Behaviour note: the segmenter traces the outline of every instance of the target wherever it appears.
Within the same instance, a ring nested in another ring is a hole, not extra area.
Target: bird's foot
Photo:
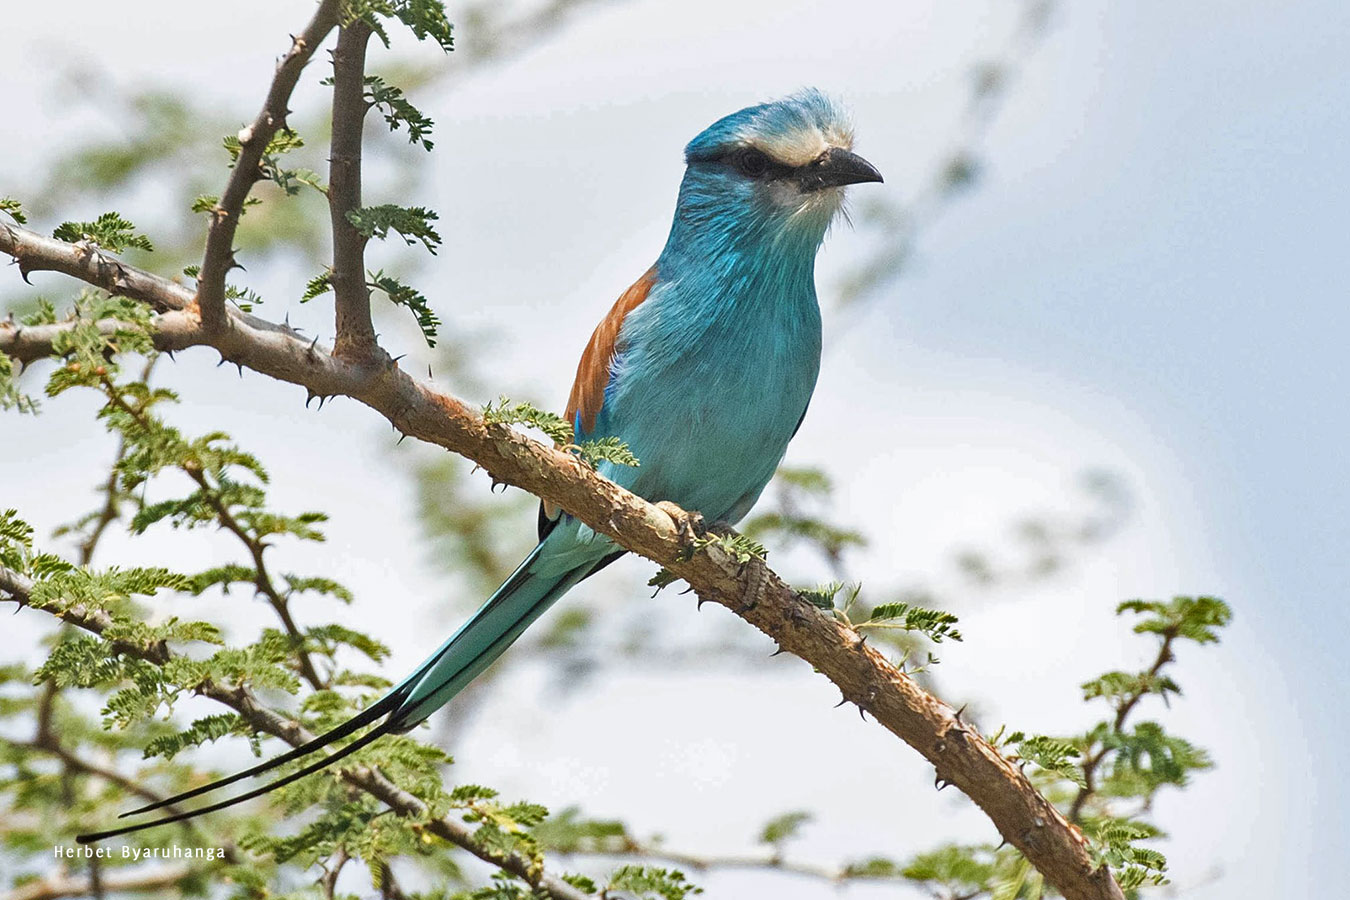
[[[768,582],[769,570],[764,559],[754,556],[740,566],[740,576],[744,589],[741,601],[741,606],[735,611],[739,614],[747,613],[755,608],[763,597]]]
[[[737,574],[744,588],[740,604],[734,611],[738,613],[744,613],[754,609],[762,598],[768,582],[769,569],[764,559],[759,553],[764,552],[762,548],[750,542],[754,549],[744,555]],[[745,551],[734,546],[737,540],[745,541],[728,521],[720,520],[705,526],[703,530],[706,535],[712,535],[725,542],[725,546],[735,555]]]
[[[720,520],[705,526],[704,531],[722,538],[730,537],[736,533],[732,525],[724,520]]]
[[[697,547],[697,541],[707,533],[702,515],[696,511],[687,511],[671,501],[662,500],[653,504],[666,513],[675,525],[682,548],[682,557],[686,560],[691,559]]]

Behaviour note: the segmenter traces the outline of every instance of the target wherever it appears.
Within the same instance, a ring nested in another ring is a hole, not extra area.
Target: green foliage
[[[344,646],[352,648],[374,662],[380,662],[389,656],[389,649],[385,644],[363,633],[337,623],[329,623],[322,625],[309,627],[304,630],[307,646],[313,651],[329,657],[335,656],[339,647]]]
[[[940,887],[951,896],[977,895],[986,890],[1000,877],[999,854],[992,846],[947,844],[930,851],[916,854],[898,872],[906,880],[920,884],[930,889]],[[1003,853],[1005,859],[1015,856],[1015,852]]]
[[[1068,741],[1042,735],[1028,737],[1018,732],[1008,737],[1007,742],[1017,746],[1017,756],[1021,759],[1035,764],[1045,771],[1056,774],[1072,782],[1081,788],[1086,788],[1086,780],[1081,767],[1078,762],[1082,754],[1076,745]]]
[[[369,281],[367,286],[384,292],[390,301],[397,305],[407,308],[414,314],[420,329],[429,347],[435,347],[437,332],[440,322],[425,296],[415,289],[381,271],[368,272]],[[307,295],[315,283],[312,279],[306,290]]]
[[[828,497],[833,490],[833,482],[824,470],[814,467],[800,467],[780,466],[773,477],[779,484],[787,486],[806,495],[821,497]]]
[[[56,368],[47,380],[46,393],[52,397],[76,386],[96,387],[120,372],[118,355],[125,353],[153,354],[151,314],[147,307],[127,298],[110,296],[100,291],[84,290],[77,299],[72,310],[64,321],[72,326],[59,332],[53,341],[53,355],[65,358],[65,364]],[[49,312],[44,309],[38,314],[45,318]]]
[[[35,401],[18,387],[18,376],[14,362],[8,355],[0,354],[0,411],[14,409],[22,413],[37,413],[37,405]]]
[[[224,287],[224,295],[226,300],[233,302],[244,312],[252,312],[254,307],[263,303],[263,298],[253,290],[226,283]],[[183,268],[183,273],[194,280],[200,276],[200,266],[195,264]],[[199,198],[199,200],[210,200],[214,204],[215,198]]]
[[[1208,753],[1181,737],[1169,734],[1158,722],[1144,721],[1132,728],[1111,729],[1106,723],[1101,723],[1088,733],[1088,739],[1110,754],[1111,766],[1102,780],[1100,791],[1107,796],[1151,796],[1163,786],[1183,787],[1188,783],[1191,773],[1213,767]]]
[[[541,895],[527,886],[511,879],[511,877],[502,873],[497,873],[492,876],[491,884],[472,891],[458,892],[450,896],[449,900],[539,900]]]
[[[12,508],[0,511],[0,565],[13,570],[22,575],[27,574],[31,566],[31,558],[33,529],[27,522],[20,518],[17,510]]]
[[[323,576],[302,576],[291,574],[283,574],[283,578],[288,586],[288,593],[292,595],[304,592],[311,592],[333,597],[348,605],[353,601],[353,596],[347,588],[334,580]]]
[[[448,19],[442,0],[347,0],[344,17],[347,22],[362,17],[381,39],[385,46],[389,47],[389,37],[380,19],[396,19],[410,29],[418,40],[432,39],[445,53],[453,50],[453,27]]]
[[[768,552],[765,547],[747,536],[736,532],[720,532],[708,531],[693,538],[686,546],[686,558],[691,558],[694,553],[700,550],[715,546],[732,557],[740,566],[745,566],[754,561],[765,562]],[[648,581],[648,586],[654,587],[659,591],[678,580],[678,576],[662,566]]]
[[[105,212],[91,222],[66,221],[56,228],[53,235],[57,239],[73,243],[83,242],[117,253],[132,248],[150,251],[154,249],[148,237],[135,231],[135,226],[116,212]]]
[[[33,326],[57,323],[58,319],[57,311],[52,302],[39,296],[32,311],[20,319],[23,324]]]
[[[1138,846],[1135,842],[1159,836],[1158,829],[1139,821],[1122,818],[1106,818],[1087,822],[1084,832],[1091,839],[1093,856],[1098,863],[1110,866],[1122,890],[1131,891],[1146,884],[1163,885],[1168,883],[1165,876],[1167,861],[1163,854],[1150,848]]]
[[[893,663],[909,674],[917,675],[939,662],[930,647],[948,639],[960,642],[962,635],[955,627],[958,621],[956,615],[903,600],[882,603],[868,609],[865,603],[861,605],[864,613],[854,612],[862,593],[862,585],[837,581],[797,591],[800,599],[830,613],[850,628],[868,631],[868,637],[875,635],[878,640],[900,650],[903,655]],[[926,659],[921,665],[907,666],[914,653],[926,651]]]
[[[616,437],[612,436],[598,439],[585,441],[573,446],[578,457],[592,469],[603,461],[622,466],[637,467],[640,463],[627,444]]]
[[[803,542],[816,546],[826,557],[839,557],[847,548],[864,546],[865,541],[859,531],[836,527],[825,521],[804,515],[792,516],[772,511],[755,516],[747,526],[747,532],[758,539],[766,540],[775,537],[786,546],[794,542]]]
[[[273,134],[262,154],[258,170],[259,178],[272,182],[288,196],[297,195],[304,186],[312,187],[322,193],[327,191],[319,175],[308,168],[287,169],[282,165],[281,156],[304,147],[304,141],[298,133],[288,128],[281,128]],[[237,135],[226,135],[222,144],[230,156],[233,164],[237,164],[243,149],[242,143]],[[217,197],[203,196],[194,201],[193,210],[198,212],[209,211],[218,201]]]
[[[326,271],[311,278],[306,284],[305,290],[301,298],[302,303],[308,302],[332,290],[331,277],[331,271]]]
[[[963,640],[960,632],[954,628],[959,618],[948,612],[924,608],[901,602],[894,602],[874,607],[868,619],[855,625],[856,628],[893,628],[920,633],[934,643],[941,643],[944,639]]]
[[[1217,629],[1226,626],[1231,620],[1231,609],[1223,600],[1209,596],[1192,597],[1179,596],[1169,601],[1155,601],[1133,600],[1121,603],[1117,608],[1117,614],[1129,612],[1147,616],[1135,625],[1133,631],[1142,634],[1153,634],[1190,640],[1200,644],[1218,642]]]
[[[764,546],[746,535],[738,533],[720,534],[710,532],[693,540],[692,549],[696,550],[715,545],[728,554],[738,563],[742,565],[748,564],[753,560],[762,561],[766,560],[768,552]]]
[[[413,245],[419,242],[430,252],[434,254],[441,243],[441,237],[431,223],[438,219],[438,214],[433,210],[421,207],[402,207],[391,203],[372,207],[367,207],[347,212],[346,217],[353,227],[366,238],[386,239],[391,231],[400,235],[406,244]]]
[[[556,445],[577,455],[584,463],[593,468],[603,461],[625,466],[639,466],[639,461],[631,452],[627,444],[614,437],[608,437],[575,444],[573,425],[561,416],[542,410],[528,403],[512,403],[507,397],[502,397],[494,404],[490,402],[483,409],[484,422],[491,425],[521,425],[539,430]]]
[[[1145,694],[1155,694],[1165,698],[1170,694],[1180,694],[1180,687],[1169,677],[1150,672],[1127,673],[1120,671],[1111,671],[1082,684],[1085,700],[1100,698],[1104,699],[1117,709]]]
[[[833,582],[812,588],[798,589],[798,596],[803,600],[818,608],[829,611],[834,610],[836,605],[835,600],[838,595],[845,587],[844,582]],[[853,591],[855,595],[860,586],[854,586]]]
[[[620,853],[636,844],[621,821],[585,818],[579,808],[571,807],[551,815],[536,827],[534,833],[542,849],[560,853],[573,854],[583,853],[590,854]]]
[[[241,717],[232,713],[221,713],[196,719],[185,729],[155,738],[147,743],[144,750],[145,758],[160,757],[171,759],[182,750],[209,742],[213,742],[224,736],[232,734],[240,735],[248,733]]]
[[[195,197],[190,206],[190,210],[195,213],[208,213],[214,215],[219,209],[220,196],[211,194],[202,194]],[[241,212],[246,212],[248,208],[262,204],[262,199],[256,196],[250,195],[244,201]],[[195,278],[199,267],[193,266],[190,274]]]
[[[187,436],[163,418],[173,393],[123,376],[120,360],[128,350],[153,356],[145,310],[92,291],[69,316],[73,336],[58,348],[66,356],[49,381],[52,394],[82,386],[104,398],[99,415],[123,443],[115,468],[117,494],[133,505],[125,524],[136,535],[165,524],[177,528],[224,527],[247,551],[242,562],[225,562],[188,576],[162,568],[94,569],[34,550],[32,530],[13,511],[0,514],[0,564],[34,580],[32,606],[60,613],[71,609],[107,617],[100,633],[63,634],[42,666],[23,676],[57,691],[95,691],[102,697],[101,722],[63,722],[61,733],[79,749],[100,746],[124,757],[136,750],[172,790],[203,780],[184,760],[200,744],[243,735],[257,748],[260,739],[234,711],[198,716],[182,726],[171,723],[177,701],[209,684],[302,692],[296,715],[315,732],[339,723],[371,699],[364,691],[381,691],[387,683],[373,673],[338,667],[338,655],[378,662],[388,650],[372,636],[336,622],[264,629],[244,645],[225,645],[213,623],[171,617],[148,620],[141,603],[166,594],[193,596],[240,587],[283,607],[298,593],[313,593],[351,602],[351,594],[327,576],[273,573],[262,557],[280,536],[321,541],[322,514],[279,514],[266,505],[267,472],[259,460],[218,433]],[[1212,643],[1231,614],[1217,599],[1177,598],[1171,601],[1123,603],[1121,612],[1141,616],[1134,630],[1160,642],[1159,662],[1143,673],[1108,672],[1084,684],[1084,699],[1108,703],[1114,715],[1081,735],[1065,738],[1014,732],[998,744],[1013,747],[1040,789],[1081,826],[1099,863],[1109,865],[1127,891],[1165,882],[1166,860],[1146,843],[1159,833],[1147,817],[1157,790],[1187,785],[1190,775],[1211,765],[1206,753],[1152,721],[1127,720],[1144,697],[1176,695],[1180,689],[1169,670],[1175,642]],[[619,821],[587,819],[575,808],[553,816],[536,803],[505,801],[485,785],[443,786],[444,752],[402,736],[390,736],[354,754],[352,765],[374,766],[425,803],[430,815],[455,814],[471,825],[476,846],[540,864],[545,852],[624,855],[642,846]],[[316,776],[279,791],[277,801],[288,816],[310,811],[307,825],[285,836],[266,828],[242,830],[227,817],[220,826],[266,867],[314,865],[341,852],[367,861],[377,887],[394,858],[432,861],[443,848],[411,821],[383,814],[373,799],[353,795],[336,779]],[[904,861],[874,856],[845,865],[841,877],[899,879],[948,895],[1012,899],[1044,896],[1044,881],[1014,849],[947,845]],[[605,880],[568,876],[580,889],[638,898],[681,900],[698,892],[679,871],[624,865]],[[902,600],[873,606],[858,626],[920,634],[933,642],[960,638],[951,615]],[[488,423],[535,427],[569,447],[572,429],[561,417],[503,399],[483,412]],[[774,818],[759,834],[778,860],[810,816],[802,810]],[[845,619],[858,602],[861,588],[836,582],[802,595]],[[456,897],[533,897],[532,887],[500,871],[489,884]],[[742,536],[707,535],[699,543],[718,543],[744,564],[763,554],[763,547]],[[105,790],[82,815],[81,824],[108,817],[125,799],[117,790]],[[0,704],[0,718],[32,715],[31,701]],[[327,681],[307,682],[305,657],[322,662]],[[28,778],[22,797],[34,797],[49,783]],[[166,490],[159,477],[170,471],[187,490]],[[52,307],[42,307],[33,315],[45,321],[60,318]],[[18,780],[0,778],[0,791],[17,791]],[[0,767],[10,761],[0,740]]]
[[[483,409],[483,421],[490,425],[522,425],[540,430],[556,445],[570,445],[573,438],[573,426],[559,415],[541,410],[529,403],[512,403],[507,397],[500,397],[495,404],[490,402]]]
[[[1096,862],[1110,866],[1121,887],[1134,897],[1141,886],[1166,884],[1167,861],[1159,851],[1137,844],[1161,834],[1148,819],[1156,794],[1165,787],[1184,787],[1192,774],[1212,766],[1208,753],[1152,721],[1133,723],[1129,719],[1145,698],[1154,696],[1164,700],[1182,690],[1166,668],[1175,663],[1174,645],[1184,639],[1203,645],[1218,641],[1218,630],[1231,620],[1231,610],[1223,601],[1210,597],[1176,597],[1169,601],[1130,601],[1119,605],[1117,613],[1144,616],[1132,630],[1158,640],[1154,665],[1142,672],[1109,671],[1083,684],[1084,700],[1108,703],[1114,715],[1077,736],[1059,737],[1000,731],[989,740],[997,747],[1016,747],[1016,758],[1035,765],[1030,775],[1043,793],[1059,804],[1069,819],[1082,828]],[[1022,891],[1035,875],[1029,872],[999,882],[1008,897],[1007,886],[1017,884]]]
[[[0,212],[6,213],[18,224],[26,224],[27,218],[19,201],[7,196],[0,198]]]
[[[688,882],[683,874],[676,870],[657,867],[628,865],[620,867],[610,877],[605,892],[624,891],[634,894],[634,900],[684,900],[689,896],[702,893],[702,889]]]
[[[390,131],[396,131],[401,127],[407,127],[409,143],[419,143],[426,151],[431,151],[434,145],[430,138],[433,122],[406,98],[402,90],[386,83],[380,76],[367,75],[365,79],[367,103],[382,113]]]
[[[253,290],[226,283],[224,293],[226,300],[235,303],[240,310],[246,313],[252,312],[255,307],[263,303],[263,298]]]
[[[390,131],[394,132],[407,127],[409,143],[418,143],[428,152],[435,147],[429,136],[434,126],[434,122],[409,101],[401,89],[386,82],[381,76],[366,75],[364,79],[365,90],[364,97],[367,105],[382,114]],[[322,80],[321,84],[332,86],[334,82],[331,76]]]
[[[802,827],[812,820],[813,816],[808,811],[793,811],[778,816],[766,823],[759,836],[759,842],[779,847],[790,839],[797,837]]]

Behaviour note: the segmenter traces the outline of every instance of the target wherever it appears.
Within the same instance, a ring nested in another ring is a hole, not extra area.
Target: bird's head
[[[843,189],[846,185],[884,180],[877,169],[852,150],[852,125],[843,110],[822,93],[811,88],[779,100],[748,107],[716,121],[686,146],[685,155],[688,167],[677,213],[688,225],[722,231],[729,227],[772,239],[790,236],[818,244],[843,202]]]

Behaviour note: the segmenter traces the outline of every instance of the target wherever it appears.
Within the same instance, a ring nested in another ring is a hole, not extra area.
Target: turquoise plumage
[[[637,468],[601,462],[601,474],[648,500],[673,502],[714,522],[736,523],[749,511],[769,481],[804,416],[819,373],[822,327],[813,279],[816,253],[841,205],[844,185],[882,180],[875,168],[851,151],[851,127],[840,109],[819,91],[809,90],[784,99],[743,109],[714,123],[685,147],[686,168],[668,241],[656,262],[622,297],[597,328],[581,359],[567,409],[580,440],[616,436],[641,460]],[[141,813],[194,797],[308,755],[373,723],[380,723],[353,742],[286,777],[219,803],[129,827],[79,837],[82,843],[192,817],[257,796],[333,763],[387,733],[406,731],[438,709],[493,662],[523,631],[574,585],[621,555],[622,549],[572,517],[543,503],[538,545],[484,605],[422,665],[367,710],[316,740],[243,772],[127,814]]]

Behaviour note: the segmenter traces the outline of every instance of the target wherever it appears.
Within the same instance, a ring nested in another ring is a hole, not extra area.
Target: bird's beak
[[[820,156],[799,170],[798,181],[803,192],[867,182],[884,182],[881,173],[870,163],[859,155],[842,148],[832,147],[823,152]]]

